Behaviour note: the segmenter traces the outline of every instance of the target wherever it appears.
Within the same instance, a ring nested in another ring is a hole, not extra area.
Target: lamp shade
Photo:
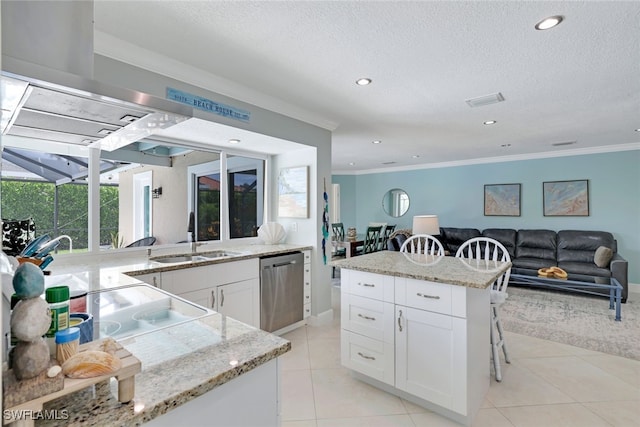
[[[413,234],[418,234],[439,235],[439,224],[437,215],[419,215],[413,217],[413,225],[412,230]]]

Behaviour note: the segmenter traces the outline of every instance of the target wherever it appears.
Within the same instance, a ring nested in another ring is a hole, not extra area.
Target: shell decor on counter
[[[285,237],[286,233],[282,225],[278,223],[274,222],[267,222],[262,225],[258,230],[258,237],[263,240],[265,244],[277,244],[281,242]]]

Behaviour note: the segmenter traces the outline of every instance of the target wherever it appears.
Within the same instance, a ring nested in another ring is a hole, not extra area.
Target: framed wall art
[[[301,218],[308,218],[309,214],[308,184],[309,178],[308,166],[300,166],[280,169],[278,180],[278,217]]]
[[[588,180],[574,180],[570,181],[563,181],[543,182],[543,208],[544,216],[589,216],[589,201]]]
[[[521,216],[521,184],[492,184],[484,186],[484,216]]]

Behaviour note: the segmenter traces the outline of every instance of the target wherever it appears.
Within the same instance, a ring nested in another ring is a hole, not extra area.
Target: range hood
[[[41,140],[94,147],[110,151],[152,135],[158,130],[167,128],[192,117],[193,111],[190,107],[135,91],[109,86],[93,80],[93,1],[23,1],[3,0],[1,4],[2,32],[2,118],[0,130],[3,136]]]

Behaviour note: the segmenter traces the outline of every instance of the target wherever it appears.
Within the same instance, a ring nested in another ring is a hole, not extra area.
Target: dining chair
[[[332,240],[336,242],[341,242],[345,240],[345,235],[344,226],[342,222],[338,223],[332,223]],[[337,247],[335,244],[332,249],[332,253],[331,257],[333,261],[333,259],[342,258],[346,258],[346,248],[342,247]],[[332,278],[335,278],[336,274],[336,268],[334,265],[332,268]]]
[[[500,319],[500,307],[506,300],[508,296],[507,291],[508,284],[511,272],[510,268],[499,276],[491,286],[490,293],[490,307],[491,313],[490,338],[496,381],[500,382],[502,379],[499,350],[502,349],[506,363],[510,363],[506,343],[505,343],[503,330]],[[456,253],[456,257],[480,260],[510,262],[511,258],[506,247],[496,240],[488,237],[477,237],[468,240],[461,245]]]
[[[382,226],[368,226],[366,232],[363,246],[359,248],[356,252],[358,254],[365,254],[375,252],[379,250],[379,243]]]
[[[419,254],[426,254],[438,256],[444,256],[444,249],[440,241],[433,236],[426,234],[415,234],[404,241],[400,249],[400,252],[405,252]]]
[[[396,227],[395,223],[394,225],[386,225],[386,227],[382,233],[381,231],[381,238],[380,236],[379,246],[378,250],[383,250],[387,249],[387,243],[389,240],[390,236],[394,231]]]

